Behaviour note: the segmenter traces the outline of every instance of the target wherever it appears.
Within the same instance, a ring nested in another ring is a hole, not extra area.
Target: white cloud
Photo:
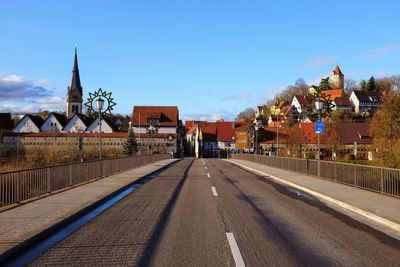
[[[47,79],[38,79],[40,80],[35,80],[34,83],[34,85],[39,86],[44,86],[48,85],[52,83],[52,81]]]
[[[400,44],[394,43],[390,44],[389,44],[383,47],[373,49],[365,51],[362,53],[361,57],[365,59],[373,59],[377,58],[390,54],[399,50],[400,48]]]
[[[232,111],[222,110],[214,113],[213,112],[209,113],[194,113],[196,112],[182,114],[183,121],[184,120],[197,120],[213,122],[222,119],[225,121],[233,121],[237,114]]]
[[[56,91],[45,88],[44,85],[51,83],[51,81],[46,79],[34,80],[30,80],[18,75],[4,75],[0,76],[0,112],[23,113],[27,113],[36,112],[40,110],[59,111],[65,110],[65,99],[55,95]]]
[[[239,92],[230,96],[227,96],[220,99],[220,100],[225,101],[240,101],[247,100],[251,98],[251,93],[246,91],[243,91]]]
[[[306,66],[310,68],[321,68],[332,64],[336,61],[335,57],[327,55],[321,55],[323,56],[319,56],[311,58],[306,62]]]
[[[21,76],[15,75],[7,75],[5,76],[0,76],[0,99],[4,100],[7,99],[15,100],[16,99],[23,99],[50,96],[51,92],[47,89],[41,86],[35,85],[35,81],[28,80]]]

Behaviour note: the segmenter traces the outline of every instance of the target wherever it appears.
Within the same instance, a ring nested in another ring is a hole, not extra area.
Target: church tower
[[[67,117],[68,117],[75,113],[82,113],[82,109],[83,95],[78,66],[77,53],[77,49],[75,46],[75,53],[72,73],[70,85],[68,86],[67,93]]]
[[[331,79],[332,87],[335,89],[344,89],[344,76],[340,69],[338,65],[337,65],[335,69],[335,71],[334,69],[330,78]]]

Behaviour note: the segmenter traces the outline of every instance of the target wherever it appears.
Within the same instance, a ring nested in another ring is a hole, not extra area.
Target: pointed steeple
[[[340,69],[338,65],[336,65],[336,67],[334,71],[334,74],[337,75],[343,75],[343,74]]]
[[[71,82],[69,88],[71,90],[78,89],[81,95],[82,95],[82,89],[80,79],[78,64],[77,53],[77,48],[75,45],[75,51],[73,67],[71,78]]]
[[[70,85],[68,86],[67,95],[67,116],[69,116],[73,114],[74,113],[81,113],[82,111],[83,95],[83,90],[81,84],[78,65],[77,52],[77,47],[75,47],[75,51],[73,67],[72,72]]]

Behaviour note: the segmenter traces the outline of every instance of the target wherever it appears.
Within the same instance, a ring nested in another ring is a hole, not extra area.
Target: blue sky
[[[65,110],[65,96],[71,73],[74,47],[77,43],[81,78],[86,100],[89,92],[101,88],[112,92],[117,105],[114,111],[130,115],[133,105],[178,105],[182,119],[232,119],[243,109],[261,104],[301,77],[311,84],[316,84],[322,76],[328,76],[338,63],[346,77],[358,80],[365,78],[399,74],[400,50],[400,21],[398,17],[400,2],[394,0],[376,1],[312,1],[247,1],[243,0],[121,1],[19,1],[0,1],[0,35],[0,111],[27,112],[39,109]]]

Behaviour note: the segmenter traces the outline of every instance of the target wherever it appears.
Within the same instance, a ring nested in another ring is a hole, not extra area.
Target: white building
[[[63,129],[66,123],[66,118],[64,115],[57,113],[50,113],[42,125],[40,129],[41,132],[62,132]]]
[[[67,122],[65,127],[63,128],[63,132],[85,132],[92,122],[92,121],[90,118],[83,114],[77,113],[75,113]]]
[[[43,119],[39,116],[28,114],[27,114],[23,116],[23,117],[17,124],[14,130],[14,132],[21,132],[19,133],[26,132],[40,132],[41,127],[43,124]]]
[[[107,117],[103,117],[101,123],[101,132],[104,133],[108,133],[117,132],[118,130],[112,122]],[[100,132],[100,119],[98,118],[96,118],[89,126],[86,130],[86,131],[91,133],[96,132]]]

